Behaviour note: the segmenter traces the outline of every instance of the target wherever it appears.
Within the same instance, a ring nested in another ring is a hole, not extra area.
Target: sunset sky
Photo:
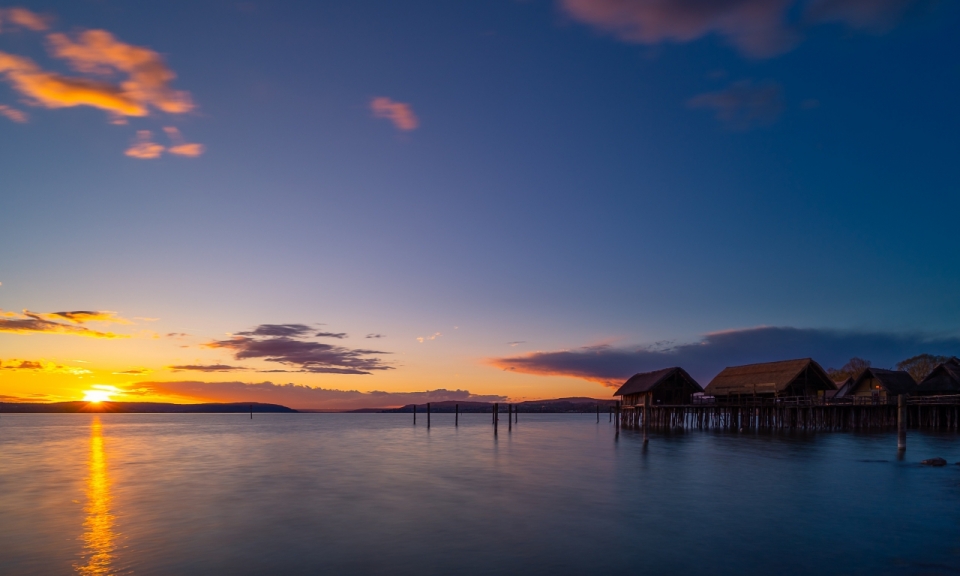
[[[79,0],[0,6],[0,400],[262,401],[302,408],[346,409],[445,400],[519,400],[573,396],[607,397],[630,374],[680,364],[704,385],[725,365],[810,356],[829,368],[859,355],[884,368],[917,353],[960,354],[960,170],[960,58],[960,2],[912,0],[570,0],[239,2]]]

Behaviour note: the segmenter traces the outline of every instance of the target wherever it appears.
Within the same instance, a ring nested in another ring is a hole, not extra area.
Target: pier
[[[772,399],[747,399],[671,405],[667,404],[646,404],[618,407],[615,414],[617,424],[625,428],[661,430],[685,429],[763,430],[782,429],[809,430],[864,430],[897,428],[899,414],[898,397],[886,398],[849,399],[845,401],[834,401],[813,397],[789,397]],[[903,409],[906,428],[955,431],[960,430],[960,395],[905,397]]]

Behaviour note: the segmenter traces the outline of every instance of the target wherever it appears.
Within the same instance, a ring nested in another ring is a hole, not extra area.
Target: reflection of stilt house
[[[729,367],[720,372],[706,387],[705,394],[723,400],[752,397],[768,398],[822,395],[826,391],[836,390],[836,385],[829,377],[820,365],[811,359],[802,359]]]
[[[899,395],[912,393],[916,387],[916,383],[910,374],[904,371],[896,371],[873,368],[867,368],[847,390],[843,397],[855,397],[858,401],[869,397],[875,401],[884,401],[888,398],[894,398]]]
[[[915,387],[914,393],[918,395],[939,395],[960,394],[960,360],[953,358],[939,365]]]
[[[621,406],[626,407],[643,406],[645,397],[649,397],[648,405],[662,404],[669,405],[691,404],[691,395],[703,391],[702,387],[685,371],[678,367],[673,367],[645,373],[638,373],[626,381],[613,395],[621,397]]]

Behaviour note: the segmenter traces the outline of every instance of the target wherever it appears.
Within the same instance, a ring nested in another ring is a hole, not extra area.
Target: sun
[[[84,392],[84,401],[95,403],[99,403],[105,401],[109,401],[112,394],[112,392],[104,390],[89,390]]]

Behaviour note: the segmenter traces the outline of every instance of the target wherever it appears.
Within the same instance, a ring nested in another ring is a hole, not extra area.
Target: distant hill
[[[94,403],[83,401],[44,403],[14,403],[6,402],[0,403],[0,413],[249,413],[251,410],[256,413],[294,413],[298,411],[281,405],[260,403],[220,403],[186,404],[135,402],[106,402]]]
[[[519,413],[584,413],[595,412],[599,404],[601,412],[605,412],[616,405],[616,401],[581,397],[528,401],[512,404]],[[453,413],[458,404],[460,413],[490,413],[493,409],[493,403],[481,402],[468,402],[444,401],[431,404],[431,413]],[[352,413],[412,413],[415,405],[417,412],[426,412],[426,404],[411,404],[399,408],[365,409],[353,410]],[[500,411],[505,414],[507,410],[507,403],[500,403]]]

